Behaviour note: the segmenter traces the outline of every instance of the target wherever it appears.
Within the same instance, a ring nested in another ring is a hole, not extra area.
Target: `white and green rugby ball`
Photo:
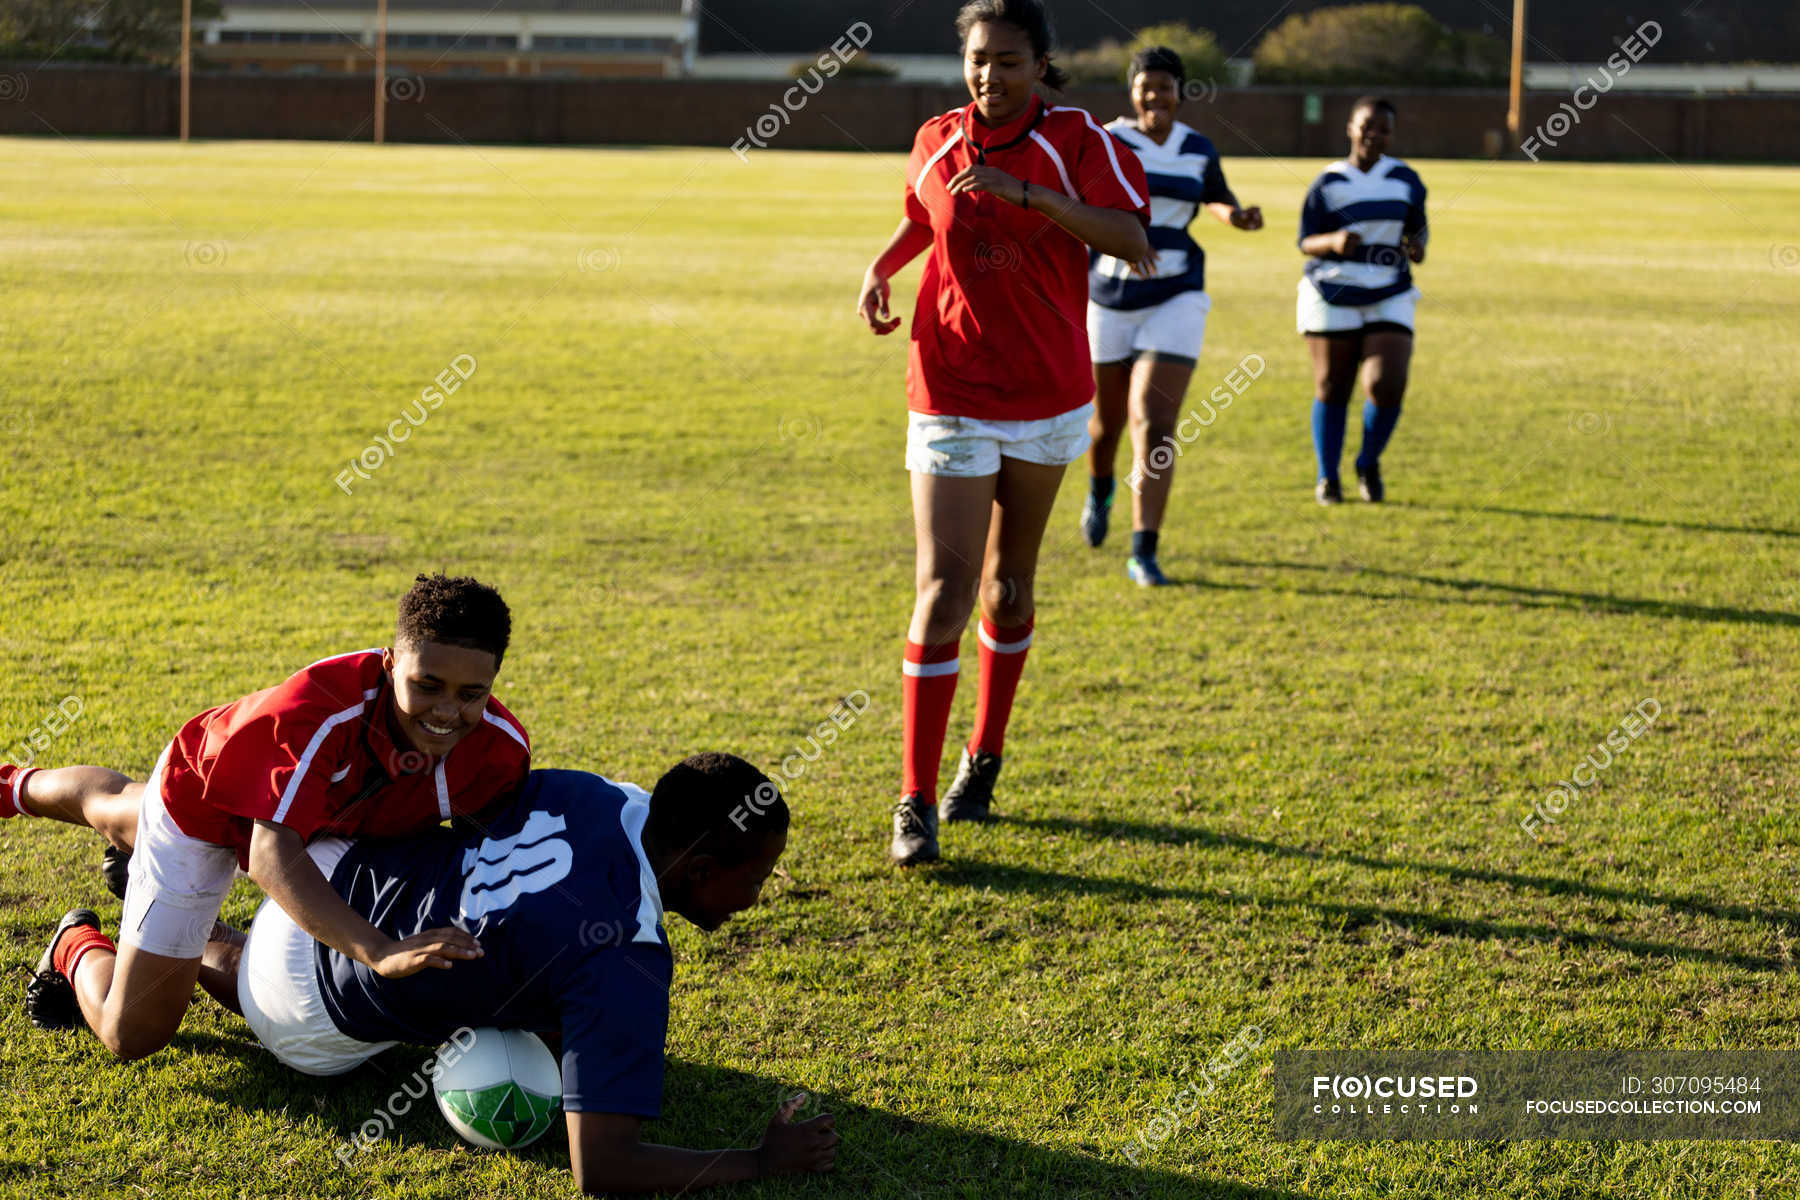
[[[433,1082],[435,1097],[443,1116],[462,1138],[481,1148],[516,1149],[529,1145],[549,1130],[561,1107],[561,1077],[557,1060],[542,1040],[530,1032],[487,1027],[461,1033],[439,1047]]]

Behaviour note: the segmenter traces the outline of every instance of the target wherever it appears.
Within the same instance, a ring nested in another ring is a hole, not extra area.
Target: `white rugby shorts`
[[[201,957],[238,870],[236,850],[190,837],[181,831],[165,808],[162,793],[163,777],[170,750],[165,748],[143,790],[118,942],[149,953],[188,960]]]
[[[266,900],[257,911],[239,962],[238,989],[240,1007],[255,1036],[282,1064],[307,1075],[328,1076],[349,1072],[397,1042],[367,1043],[345,1036],[332,1021],[324,1003],[317,973],[316,944],[273,900]],[[351,844],[342,838],[324,838],[309,845],[308,852],[327,879]]]
[[[1301,278],[1298,287],[1297,310],[1297,330],[1302,333],[1353,332],[1373,323],[1393,323],[1412,331],[1415,323],[1415,307],[1421,291],[1415,286],[1407,291],[1370,305],[1360,306],[1338,305],[1327,302],[1309,279]]]
[[[1092,403],[1047,419],[990,421],[977,418],[909,412],[906,464],[908,471],[942,477],[980,477],[999,473],[1003,457],[1044,465],[1065,466],[1085,454],[1091,442],[1087,423],[1093,410]]]
[[[1117,363],[1149,352],[1196,360],[1200,357],[1211,302],[1208,294],[1202,291],[1181,292],[1160,304],[1138,309],[1125,310],[1108,308],[1090,301],[1087,312],[1087,325],[1092,361],[1098,364]]]

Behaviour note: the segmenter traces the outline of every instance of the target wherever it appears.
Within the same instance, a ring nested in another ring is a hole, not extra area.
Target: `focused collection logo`
[[[1479,1092],[1478,1080],[1468,1075],[1371,1075],[1366,1074],[1314,1075],[1312,1081],[1313,1113],[1321,1115],[1397,1115],[1478,1113],[1480,1108],[1475,1099]]]

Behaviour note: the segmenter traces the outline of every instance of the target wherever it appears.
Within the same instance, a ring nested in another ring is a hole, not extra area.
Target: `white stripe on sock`
[[[1035,631],[1028,631],[1023,639],[1014,642],[1002,643],[995,641],[990,634],[987,626],[984,622],[978,629],[980,643],[995,653],[1009,654],[1022,652],[1031,646]]]

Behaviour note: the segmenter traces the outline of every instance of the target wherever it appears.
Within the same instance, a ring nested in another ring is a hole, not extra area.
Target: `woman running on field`
[[[1298,246],[1309,258],[1298,287],[1297,326],[1306,339],[1316,381],[1311,423],[1319,471],[1314,495],[1320,504],[1333,505],[1343,501],[1338,469],[1346,431],[1348,408],[1360,366],[1366,392],[1361,449],[1355,464],[1361,497],[1379,503],[1386,494],[1378,461],[1400,417],[1413,345],[1414,311],[1419,292],[1412,282],[1409,265],[1424,262],[1428,230],[1425,208],[1426,189],[1412,168],[1385,153],[1395,129],[1395,109],[1385,98],[1363,97],[1355,103],[1348,127],[1350,154],[1320,173],[1308,193],[1301,213]]]
[[[979,687],[975,727],[943,806],[943,820],[982,820],[988,815],[1010,709],[1034,630],[1034,576],[1040,544],[1066,466],[1086,451],[1093,381],[1084,326],[1089,248],[1135,262],[1149,252],[1147,192],[1142,167],[1085,110],[1048,106],[1037,94],[1038,83],[1060,88],[1065,77],[1050,61],[1052,29],[1040,0],[972,0],[956,18],[972,103],[927,121],[918,132],[907,171],[904,219],[863,279],[857,313],[880,336],[901,325],[889,312],[890,279],[911,260],[928,250],[911,334],[907,387],[910,408],[907,453],[915,518],[916,598],[903,665],[903,762],[890,858],[903,866],[938,858],[937,775],[959,668],[959,644],[972,606],[980,599]]]
[[[1106,127],[1137,154],[1147,173],[1152,203],[1151,256],[1140,264],[1098,254],[1091,268],[1087,326],[1097,385],[1095,414],[1090,421],[1089,490],[1079,522],[1088,545],[1100,547],[1107,535],[1117,449],[1129,415],[1134,466],[1126,481],[1134,491],[1132,546],[1127,575],[1143,587],[1167,583],[1157,560],[1159,531],[1171,486],[1175,453],[1173,434],[1201,346],[1211,299],[1204,289],[1204,253],[1187,230],[1202,206],[1235,229],[1254,231],[1264,227],[1261,209],[1241,207],[1225,180],[1217,152],[1210,140],[1176,119],[1186,84],[1184,65],[1175,51],[1159,46],[1137,53],[1128,75],[1136,120],[1119,118]]]

